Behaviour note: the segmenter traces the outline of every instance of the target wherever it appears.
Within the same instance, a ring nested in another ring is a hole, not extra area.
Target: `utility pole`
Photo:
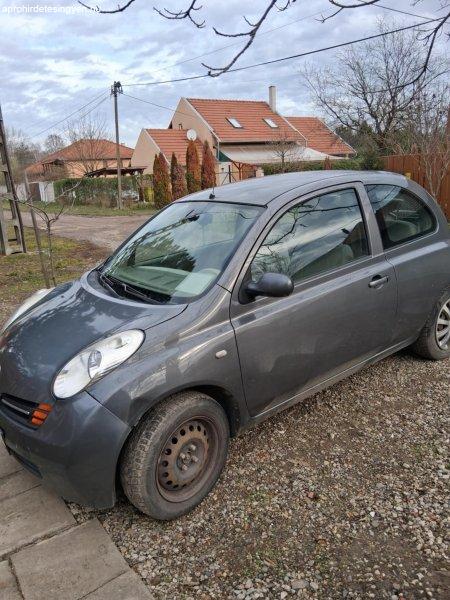
[[[0,174],[3,173],[6,187],[6,194],[0,194],[0,254],[8,255],[14,253],[26,252],[26,245],[24,237],[23,226],[17,195],[14,182],[6,140],[6,135],[0,105]],[[11,219],[7,220],[4,213],[2,203],[4,199],[8,200],[11,214]],[[11,236],[8,226],[12,229],[13,233]],[[15,245],[10,245],[11,241]]]
[[[118,94],[123,93],[122,87],[120,81],[115,81],[111,87],[111,93],[114,98],[115,131],[116,141],[116,151],[117,171],[118,189],[117,206],[119,209],[123,209],[122,194],[121,167],[120,147],[119,130],[118,103]]]

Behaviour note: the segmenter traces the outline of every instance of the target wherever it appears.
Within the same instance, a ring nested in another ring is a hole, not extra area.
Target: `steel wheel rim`
[[[440,311],[437,319],[435,332],[436,334],[436,340],[438,345],[440,349],[445,350],[449,350],[450,340],[450,298],[442,307]]]
[[[171,502],[183,502],[193,497],[205,484],[214,468],[218,447],[218,431],[213,421],[204,416],[198,416],[185,421],[174,430],[163,445],[159,456],[156,471],[156,481],[159,492],[165,499]]]

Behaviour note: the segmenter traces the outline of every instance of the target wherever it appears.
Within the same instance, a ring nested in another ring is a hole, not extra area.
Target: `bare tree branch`
[[[212,67],[204,63],[201,64],[208,69],[208,74],[213,77],[217,77],[231,69],[231,68],[253,43],[260,28],[267,18],[270,12],[275,8],[281,12],[287,10],[296,0],[287,0],[286,4],[282,7],[277,7],[277,0],[270,0],[265,10],[258,21],[254,24],[250,23],[248,19],[244,17],[245,21],[251,28],[250,30],[243,32],[232,34],[222,32],[213,27],[214,32],[221,37],[228,37],[232,38],[241,37],[248,37],[247,41],[241,49],[225,67]]]
[[[116,9],[108,10],[101,10],[97,4],[95,7],[86,4],[79,0],[78,0],[78,3],[85,8],[98,13],[103,14],[113,14],[123,12],[131,5],[136,1],[134,0],[130,0],[122,5],[118,5]]]
[[[195,6],[197,0],[193,0],[189,6],[186,10],[172,11],[166,8],[161,10],[155,7],[152,8],[163,17],[170,20],[180,20],[187,19],[191,21],[197,28],[204,28],[205,24],[205,21],[196,21],[192,14],[194,11],[198,11],[202,9],[202,6]]]

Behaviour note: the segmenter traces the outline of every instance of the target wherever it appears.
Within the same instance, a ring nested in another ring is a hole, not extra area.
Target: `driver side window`
[[[294,283],[304,279],[342,266],[369,254],[367,238],[364,222],[355,189],[347,189],[333,192],[310,199],[289,209],[275,224],[261,245],[251,264],[251,276],[253,281],[258,281],[265,272],[274,272],[288,275]]]

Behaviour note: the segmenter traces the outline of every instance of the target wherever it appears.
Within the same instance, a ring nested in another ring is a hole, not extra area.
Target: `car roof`
[[[322,170],[318,171],[302,171],[247,179],[242,181],[203,190],[182,198],[177,201],[204,201],[213,200],[219,202],[250,204],[260,206],[265,206],[282,194],[312,184],[314,188],[307,191],[315,191],[314,187],[318,189],[336,184],[359,181],[366,184],[375,183],[407,186],[408,180],[402,175],[381,171],[335,170]],[[214,198],[210,197],[214,193]]]

